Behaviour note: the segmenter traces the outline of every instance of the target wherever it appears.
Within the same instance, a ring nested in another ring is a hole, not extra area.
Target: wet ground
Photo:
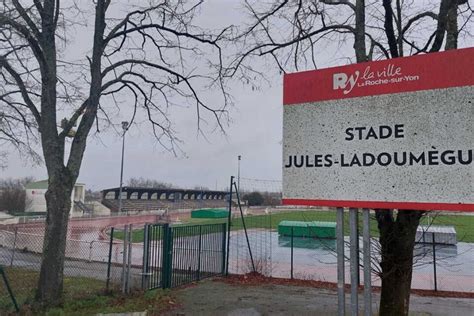
[[[337,273],[335,245],[335,240],[325,239],[299,238],[295,237],[293,242],[294,246],[293,253],[293,274],[296,279],[315,280],[337,282]],[[436,245],[436,278],[438,290],[465,292],[474,292],[474,244],[459,242],[456,246]],[[252,247],[254,260],[260,267],[265,260],[267,271],[263,272],[274,277],[287,278],[291,277],[291,239],[287,237],[280,237],[276,231],[264,232],[260,230],[249,230],[249,241]],[[412,289],[434,289],[434,274],[432,245],[425,245],[417,244],[415,248],[415,253]],[[231,239],[230,273],[242,274],[250,272],[251,264],[245,234],[235,232]],[[380,281],[376,275],[377,267],[373,266],[372,284],[380,286]],[[346,282],[351,279],[349,273],[350,269],[348,260],[346,262]],[[345,251],[347,257],[349,254],[349,240],[346,236]],[[378,247],[377,239],[372,239],[372,249]],[[360,239],[360,248],[362,252],[363,244]],[[360,274],[363,279],[363,272],[362,267]]]

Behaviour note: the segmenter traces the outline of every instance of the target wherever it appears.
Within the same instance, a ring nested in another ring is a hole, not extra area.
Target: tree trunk
[[[37,299],[44,306],[56,306],[60,304],[62,299],[63,283],[63,272],[67,233],[68,227],[68,221],[71,205],[71,195],[74,183],[60,174],[58,178],[50,178],[48,189],[46,193],[47,214],[41,268],[37,294]]]
[[[393,210],[377,210],[376,215],[380,234],[381,252],[381,266],[382,272],[381,276],[382,284],[379,315],[395,315],[399,316],[408,315],[413,265],[413,255],[416,231],[423,211],[399,211],[396,220],[394,220]]]
[[[356,20],[355,22],[354,47],[356,58],[357,63],[366,62],[368,59],[366,50],[365,37],[365,0],[356,0],[355,10],[355,14]]]
[[[457,13],[457,9],[458,7],[456,3],[453,3],[449,9],[447,14],[446,33],[446,37],[445,50],[456,49],[457,49],[458,35]]]

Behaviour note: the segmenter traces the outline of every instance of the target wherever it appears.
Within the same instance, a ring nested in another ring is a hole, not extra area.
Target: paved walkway
[[[219,281],[202,281],[196,286],[182,289],[175,291],[179,307],[171,311],[166,315],[227,315],[231,316],[244,315],[295,315],[299,316],[306,315],[337,315],[337,292],[306,287],[264,284],[257,286],[230,285]],[[434,316],[455,315],[465,316],[474,315],[474,299],[442,298],[423,297],[411,295],[411,315],[430,315]],[[373,310],[375,315],[378,308],[379,295],[374,293],[373,302]],[[350,298],[347,294],[346,303],[350,305]],[[362,302],[362,296],[358,299]]]

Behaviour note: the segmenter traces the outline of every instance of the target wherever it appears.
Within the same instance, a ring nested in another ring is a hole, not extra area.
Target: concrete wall
[[[26,207],[25,211],[28,212],[46,212],[46,205],[45,194],[47,190],[45,189],[26,189]]]
[[[26,212],[46,212],[47,210],[45,196],[47,189],[26,189]],[[85,197],[85,185],[81,184],[76,184],[71,195],[71,211],[70,209],[71,216],[77,216],[82,215],[82,211],[74,207],[74,202],[80,202],[84,203]]]

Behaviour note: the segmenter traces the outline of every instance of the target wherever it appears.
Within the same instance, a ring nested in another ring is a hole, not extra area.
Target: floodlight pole
[[[240,194],[240,167],[241,159],[241,155],[238,155],[238,177],[237,190]]]
[[[118,213],[121,214],[122,212],[122,197],[123,177],[124,159],[125,139],[125,135],[129,127],[129,123],[127,121],[123,121],[122,124],[122,128],[123,132],[122,137],[122,144],[121,163],[120,181],[119,190],[119,200]],[[127,210],[127,214],[128,216],[128,212]]]

